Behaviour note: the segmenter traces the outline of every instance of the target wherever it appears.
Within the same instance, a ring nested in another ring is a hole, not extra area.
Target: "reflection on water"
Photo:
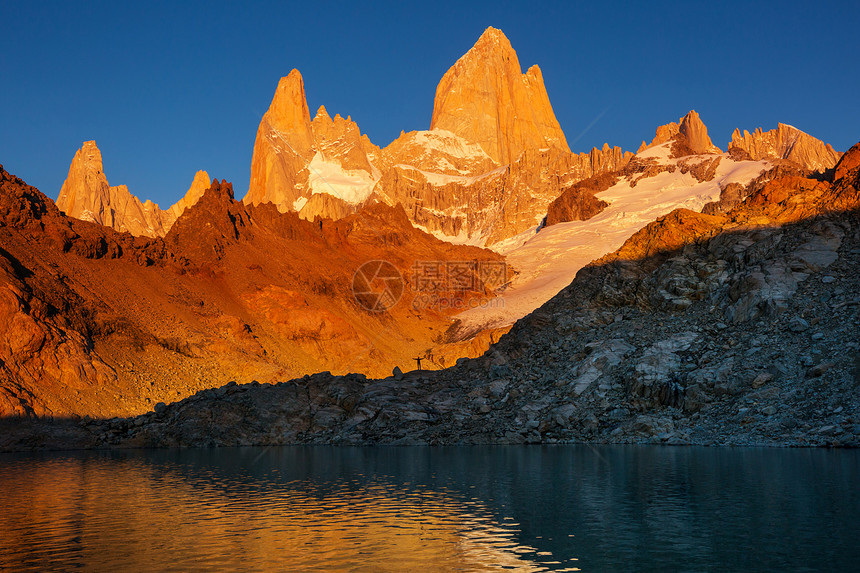
[[[362,448],[300,447],[30,455],[0,455],[0,569],[162,570],[353,571],[609,571],[671,569],[681,571],[850,570],[859,564],[860,452],[838,451],[556,446],[476,448]]]

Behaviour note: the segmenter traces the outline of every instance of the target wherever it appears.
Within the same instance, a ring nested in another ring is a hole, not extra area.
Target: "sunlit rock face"
[[[305,95],[303,79],[299,71],[294,69],[288,76],[281,78],[269,108],[262,118],[256,137],[252,159],[250,186],[244,201],[249,204],[272,203],[280,207],[291,204],[302,196],[302,187],[307,177],[307,164],[313,153],[314,141],[311,126],[311,121]]]
[[[71,217],[104,225],[119,231],[125,231],[137,236],[157,237],[165,235],[179,216],[199,199],[211,183],[206,171],[198,171],[189,189],[182,199],[167,210],[160,209],[158,205],[148,200],[143,202],[131,193],[125,185],[110,186],[104,172],[102,155],[95,141],[86,141],[76,153],[70,166],[69,172],[56,202],[59,209]]]
[[[189,208],[198,202],[205,192],[211,186],[211,180],[209,174],[205,171],[201,170],[196,173],[189,189],[183,197],[175,204],[168,209],[168,218],[172,220],[171,224],[177,219]],[[170,231],[167,227],[166,231]]]
[[[249,204],[274,203],[280,211],[296,211],[304,218],[348,216],[368,203],[402,204],[412,224],[451,242],[490,246],[539,225],[548,205],[570,184],[597,174],[622,168],[633,154],[605,145],[588,153],[572,154],[554,114],[538,66],[533,66],[523,75],[515,50],[500,29],[487,28],[474,46],[449,69],[438,84],[430,130],[405,132],[382,150],[373,144],[350,117],[332,116],[321,106],[311,121],[301,75],[296,69],[280,81],[270,107],[260,122],[254,149],[250,187],[244,201]]]
[[[672,142],[672,157],[679,157],[712,153],[721,154],[722,150],[713,144],[708,134],[707,128],[695,110],[691,110],[677,122],[672,122],[657,128],[654,138],[650,144],[643,142],[637,152],[639,153],[649,148],[668,142]]]
[[[552,147],[565,151],[570,151],[564,135],[551,107],[540,68],[535,64],[523,75],[517,55],[508,39],[500,30],[490,27],[484,32],[475,45],[448,70],[437,87],[431,129],[444,129],[478,145],[499,165],[514,162],[525,149]]]
[[[552,109],[539,67],[533,66],[523,75],[516,52],[500,29],[488,28],[472,48],[449,69],[437,86],[430,131],[405,133],[382,151],[388,168],[377,186],[377,194],[391,202],[401,202],[414,223],[447,240],[491,247],[539,226],[550,203],[572,184],[600,173],[622,169],[633,154],[608,145],[584,153],[572,154]]]
[[[298,70],[293,70],[289,75],[281,79],[269,108],[259,125],[253,153],[249,190],[244,199],[245,204],[273,203],[281,212],[296,211],[304,218],[313,220],[316,216],[340,218],[354,212],[357,207],[367,202],[380,173],[378,168],[380,149],[372,144],[367,136],[360,133],[357,125],[349,116],[345,119],[338,114],[332,119],[323,105],[311,121],[302,76]]]
[[[817,171],[829,169],[835,166],[842,154],[834,150],[832,146],[790,125],[779,123],[777,128],[766,132],[758,127],[752,134],[744,129],[743,135],[737,128],[733,133],[728,150],[741,150],[755,160],[764,159],[784,159],[792,162],[806,169]]]

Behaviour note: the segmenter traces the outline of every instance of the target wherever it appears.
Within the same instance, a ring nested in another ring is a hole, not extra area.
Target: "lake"
[[[573,446],[419,447],[297,447],[13,454],[0,454],[0,570],[169,571],[599,571],[860,571],[860,450],[674,448],[641,446]]]

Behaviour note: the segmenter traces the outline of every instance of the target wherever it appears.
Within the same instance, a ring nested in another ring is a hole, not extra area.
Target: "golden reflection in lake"
[[[4,510],[0,514],[0,569],[55,569],[181,571],[202,570],[313,571],[543,571],[561,565],[543,552],[517,543],[518,524],[511,521],[498,522],[487,507],[460,494],[392,484],[383,477],[363,476],[331,482],[279,480],[276,468],[268,474],[248,479],[227,478],[204,467],[176,468],[168,464],[150,464],[135,458],[116,460],[66,457],[6,467],[0,479]]]

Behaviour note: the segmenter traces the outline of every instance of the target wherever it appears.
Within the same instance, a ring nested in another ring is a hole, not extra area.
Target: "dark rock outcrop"
[[[596,198],[595,194],[607,189],[616,183],[618,179],[617,175],[613,173],[605,173],[577,183],[569,187],[555,200],[548,207],[545,225],[547,227],[563,222],[579,220],[586,220],[596,215],[608,206],[606,202]]]

